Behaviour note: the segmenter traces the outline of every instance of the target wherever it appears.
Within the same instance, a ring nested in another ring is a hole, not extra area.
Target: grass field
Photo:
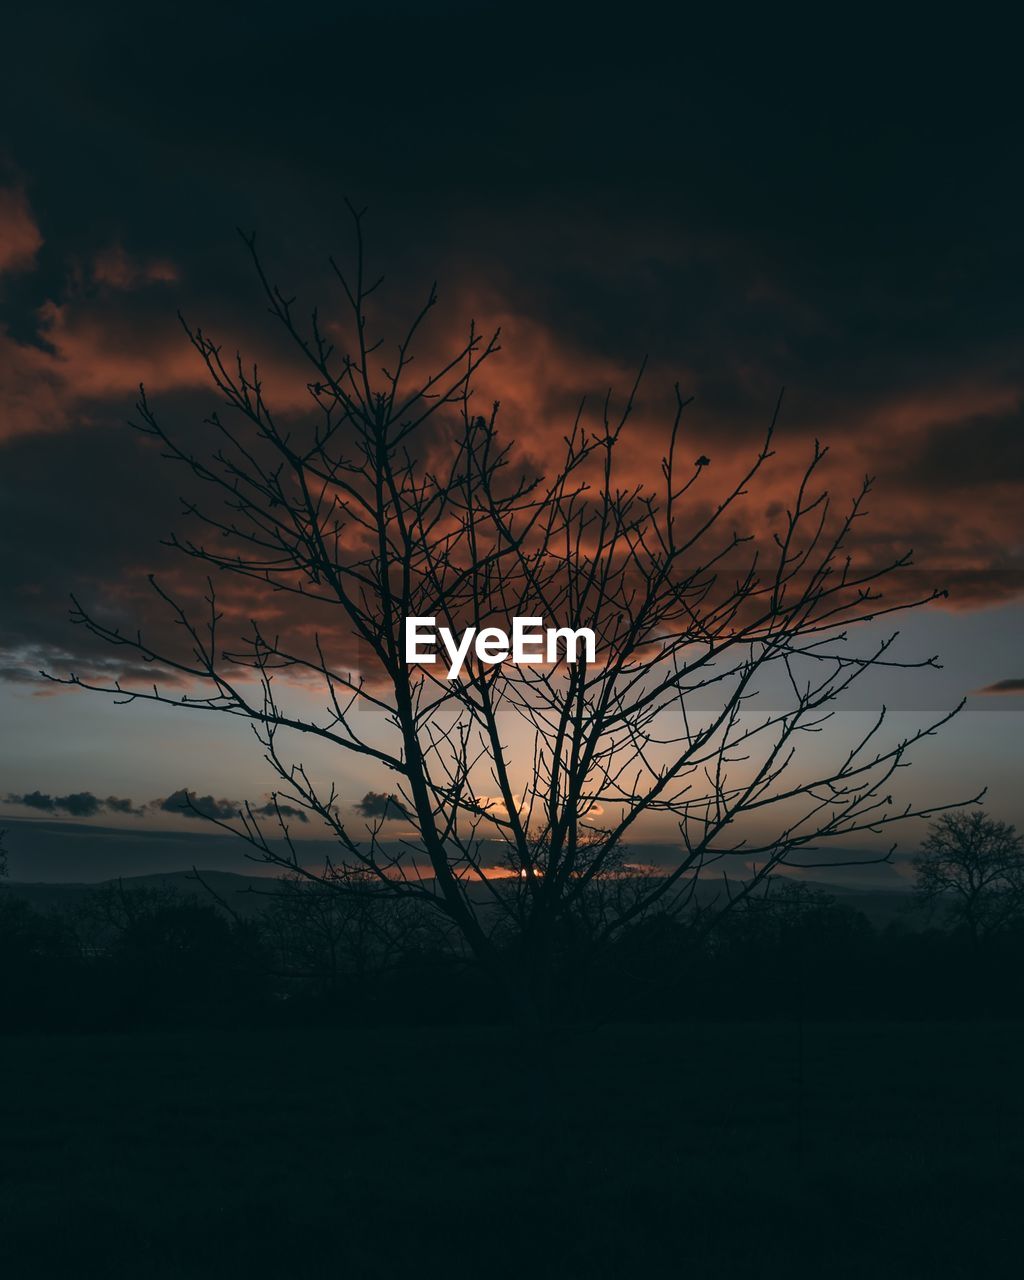
[[[525,1050],[500,1029],[153,1033],[118,1036],[8,1038],[0,1042],[2,1274],[7,1277],[532,1277],[679,1276],[974,1277],[1019,1275],[1019,1218],[1024,1179],[1024,1031],[1020,1025],[779,1025],[612,1028],[564,1035],[547,1053],[565,1106],[553,1107]]]

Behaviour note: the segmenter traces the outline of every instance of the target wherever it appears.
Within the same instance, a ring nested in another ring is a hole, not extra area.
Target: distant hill
[[[6,832],[5,844],[10,880],[24,883],[87,884],[125,877],[178,874],[182,868],[199,866],[221,873],[234,873],[246,878],[259,875],[259,863],[246,857],[247,846],[237,837],[208,830],[201,822],[195,831],[153,830],[44,819],[22,819],[3,817],[0,825]],[[325,841],[297,840],[301,858],[313,866],[330,847]]]
[[[207,889],[241,916],[257,914],[264,908],[267,894],[273,892],[274,879],[268,876],[250,876],[215,870],[200,870],[201,884],[193,871],[181,870],[133,876],[115,877],[99,884],[122,883],[127,889],[153,887],[172,889],[181,895],[207,899]],[[904,916],[910,899],[906,889],[858,889],[823,881],[813,881],[802,877],[800,882],[835,896],[838,901],[861,912],[878,928]],[[73,910],[81,904],[86,895],[100,887],[95,883],[38,883],[10,881],[5,885],[9,891],[26,900],[37,910],[63,913]],[[699,895],[700,899],[709,899],[718,892],[717,884],[710,880],[703,883]]]
[[[248,876],[213,870],[199,871],[203,883],[199,882],[191,870],[133,876],[117,877],[97,883],[40,883],[9,881],[5,886],[8,891],[28,901],[38,911],[64,913],[76,909],[88,895],[104,885],[122,883],[128,890],[149,887],[171,889],[185,897],[193,896],[210,901],[208,890],[225,901],[239,915],[255,914],[262,909],[264,898],[256,893],[264,894],[273,888],[273,880],[266,876]]]
[[[9,879],[26,884],[75,884],[98,883],[121,877],[139,878],[182,874],[182,868],[203,867],[210,873],[231,874],[250,881],[278,873],[258,861],[240,838],[211,830],[200,821],[193,830],[161,830],[80,822],[3,817],[0,826],[6,829]],[[887,862],[862,849],[833,847],[806,854],[807,866],[791,873],[801,879],[827,882],[834,892],[906,891],[910,876],[907,855],[897,855]],[[629,860],[656,868],[674,865],[679,847],[664,841],[636,841],[629,844]],[[304,866],[319,866],[336,847],[332,841],[318,837],[311,823],[309,834],[294,840],[295,852]],[[384,849],[398,856],[405,848],[398,840],[384,840]],[[502,848],[495,840],[491,861],[501,863]],[[736,879],[743,875],[743,861],[738,859],[733,874]]]

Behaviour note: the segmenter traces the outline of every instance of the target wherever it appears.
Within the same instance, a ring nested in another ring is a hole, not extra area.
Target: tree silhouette
[[[405,956],[428,944],[442,949],[449,940],[441,918],[433,912],[427,912],[418,902],[379,894],[376,878],[369,873],[342,872],[340,888],[329,873],[313,878],[292,872],[278,880],[274,888],[259,892],[267,901],[260,922],[267,944],[277,958],[279,974],[314,983],[317,988],[334,996],[343,983],[365,983]]]
[[[984,938],[1020,920],[1024,914],[1024,841],[1014,826],[995,820],[983,812],[944,813],[933,825],[913,865],[916,873],[915,893],[920,906],[931,914],[941,915],[951,927],[964,929],[977,947]]]
[[[589,427],[584,405],[562,437],[545,439],[556,460],[532,469],[498,429],[498,404],[480,415],[472,396],[479,369],[499,351],[498,335],[469,334],[427,374],[417,375],[412,351],[438,298],[433,288],[381,368],[369,314],[379,282],[366,274],[361,215],[353,211],[357,245],[352,275],[330,263],[348,310],[345,328],[314,311],[307,323],[267,274],[252,238],[245,238],[266,303],[307,378],[308,412],[278,413],[256,367],[232,360],[201,329],[185,328],[222,401],[195,450],[164,425],[140,388],[138,427],[187,472],[199,495],[184,504],[197,532],[170,541],[189,558],[303,612],[293,636],[280,637],[256,616],[241,640],[229,639],[211,577],[201,614],[153,578],[151,585],[186,643],[178,648],[108,624],[75,600],[74,621],[187,689],[70,674],[57,679],[116,695],[244,718],[252,723],[278,780],[277,804],[301,807],[333,836],[335,852],[322,871],[301,865],[284,811],[269,824],[250,806],[221,826],[237,831],[266,862],[331,888],[415,899],[441,914],[500,984],[511,1008],[528,1021],[551,1007],[555,958],[578,937],[592,953],[652,910],[679,911],[692,902],[699,875],[734,866],[721,906],[742,899],[780,867],[831,839],[882,831],[903,819],[935,811],[895,802],[888,787],[912,748],[950,717],[890,740],[883,708],[868,731],[827,751],[819,734],[845,692],[869,670],[935,665],[896,657],[892,635],[855,647],[850,629],[937,598],[887,586],[912,557],[857,566],[849,546],[871,479],[841,513],[819,483],[825,449],[816,444],[774,529],[738,532],[745,497],[773,453],[775,414],[748,465],[715,496],[709,457],[685,464],[681,425],[687,401],[677,386],[654,483],[637,482],[627,430],[640,379],[617,411],[609,394]],[[519,665],[470,659],[458,679],[446,681],[443,666],[409,666],[402,647],[405,618],[430,617],[451,628],[482,627],[517,616],[595,630],[597,660]],[[354,820],[341,806],[348,798],[288,753],[296,734],[337,750],[337,778],[352,757],[380,771],[413,833],[397,844],[381,834],[385,818]],[[629,849],[639,821],[657,815],[677,832],[676,860],[657,875],[630,866]],[[320,685],[324,714],[312,717],[291,705],[284,675]],[[764,676],[782,708],[760,712],[753,704]],[[488,873],[498,859],[509,874],[502,880]]]

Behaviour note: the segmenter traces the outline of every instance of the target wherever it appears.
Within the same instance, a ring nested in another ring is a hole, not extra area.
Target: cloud
[[[500,796],[476,795],[474,799],[476,805],[480,808],[503,819],[508,817],[509,811],[504,799]],[[525,799],[519,793],[514,793],[512,799],[517,813],[524,813]]]
[[[131,800],[110,796],[104,802],[106,809],[112,812],[135,816],[139,816],[145,813],[147,809],[146,804],[135,806]]]
[[[91,277],[96,284],[122,291],[131,291],[148,284],[159,283],[171,283],[179,279],[179,269],[171,262],[156,257],[142,261],[134,259],[118,244],[99,251],[96,255],[92,264]]]
[[[224,821],[237,817],[245,806],[242,802],[223,798],[216,798],[211,795],[200,796],[186,788],[181,788],[165,798],[153,802],[153,807],[162,812],[174,813],[189,818],[211,818]],[[264,817],[277,817],[279,813],[283,818],[291,818],[304,823],[308,822],[308,816],[304,810],[284,803],[275,804],[270,801],[252,809],[254,815]]]
[[[281,802],[275,803],[271,801],[259,807],[253,807],[252,812],[257,816],[291,818],[303,823],[308,823],[308,815],[304,810]]]
[[[1024,694],[1024,678],[1006,678],[974,691],[981,695]]]
[[[242,807],[239,802],[222,798],[218,799],[211,795],[201,796],[182,787],[163,799],[152,802],[158,810],[190,818],[197,818],[227,820],[237,817]]]
[[[20,794],[7,794],[6,802],[49,813],[65,813],[75,817],[92,817],[104,812],[125,814],[138,816],[145,812],[146,806],[136,806],[130,800],[113,796],[102,798],[90,792],[69,793],[63,796],[55,796],[37,791]]]
[[[94,815],[100,811],[101,805],[97,797],[90,792],[74,793],[56,797],[37,791],[19,795],[10,793],[7,797],[8,802],[39,810],[43,812],[65,812],[75,816],[89,817]]]
[[[275,333],[268,340],[268,324],[234,300],[199,298],[179,280],[178,265],[154,257],[130,257],[121,249],[100,253],[90,267],[70,266],[66,277],[21,318],[19,329],[0,329],[0,443],[24,435],[51,435],[91,427],[108,419],[123,422],[132,415],[141,382],[155,398],[184,390],[204,391],[205,414],[216,397],[206,366],[182,329],[177,309],[187,309],[189,319],[222,345],[225,362],[230,368],[237,345],[249,369],[256,363],[268,403],[278,412],[310,408],[307,373],[294,351]]]
[[[776,457],[750,498],[746,527],[765,528],[768,508],[784,509],[813,436],[833,445],[827,476],[840,503],[868,469],[880,477],[856,544],[877,563],[912,546],[922,578],[902,577],[906,589],[950,586],[949,606],[975,609],[1022,596],[1024,569],[1017,530],[1024,472],[1020,408],[1024,387],[1016,354],[1005,248],[1018,242],[1015,222],[1006,239],[944,234],[929,253],[921,240],[921,201],[908,200],[904,242],[885,191],[894,244],[833,243],[829,219],[802,221],[830,183],[810,192],[801,179],[772,206],[792,237],[765,238],[766,202],[729,198],[728,218],[699,204],[723,198],[745,166],[738,162],[705,183],[688,178],[683,202],[646,183],[661,164],[633,166],[630,208],[579,192],[556,198],[519,183],[515,199],[489,197],[484,184],[468,203],[423,170],[429,201],[370,200],[371,264],[386,271],[384,314],[403,315],[437,266],[442,298],[412,367],[417,373],[445,350],[468,316],[503,326],[502,351],[483,372],[478,404],[500,398],[502,430],[531,464],[541,467],[558,446],[584,392],[596,411],[608,386],[622,398],[645,351],[650,357],[640,402],[623,441],[621,483],[657,481],[674,380],[698,397],[684,419],[686,459],[713,458],[700,490],[709,504],[753,450],[781,383],[788,387]],[[168,166],[192,136],[182,116],[168,134],[146,140],[126,187],[113,182],[91,192],[88,220],[65,199],[91,152],[62,134],[55,146],[33,145],[32,197],[46,243],[20,186],[5,185],[0,228],[16,286],[0,337],[0,561],[5,606],[0,621],[0,680],[31,682],[40,666],[141,677],[146,671],[66,625],[68,591],[169,647],[176,633],[137,587],[155,570],[193,603],[204,587],[201,565],[181,574],[160,541],[178,521],[177,493],[190,493],[187,478],[123,426],[143,379],[157,409],[190,449],[210,444],[202,422],[216,398],[176,321],[177,305],[233,351],[261,356],[273,393],[292,409],[305,401],[304,382],[281,339],[266,339],[267,317],[233,225],[256,225],[276,276],[302,316],[316,303],[335,316],[327,252],[347,253],[332,183],[313,151],[275,150],[276,128],[262,139],[260,202],[249,206],[246,186],[198,155],[185,204],[165,197]],[[343,667],[355,648],[337,622],[279,593],[242,588],[224,592],[226,633],[253,616],[288,639],[320,632]],[[562,192],[567,152],[544,128],[534,138]],[[366,170],[344,180],[369,197],[381,178],[378,143],[368,136]],[[689,142],[688,166],[716,165],[725,154],[712,134]],[[983,206],[972,198],[954,211],[934,201],[925,216],[969,224]],[[859,181],[847,194],[871,205],[856,234],[868,236],[878,210]],[[607,194],[607,144],[601,138],[594,190]],[[216,137],[222,112],[201,113],[204,136]],[[49,68],[54,99],[67,102],[68,83]],[[849,172],[833,156],[833,179],[845,182]],[[592,126],[606,105],[590,96]],[[571,163],[586,163],[587,152],[573,145]],[[122,154],[122,137],[114,131],[111,156]],[[744,125],[735,155],[750,142]],[[996,151],[988,126],[978,136]]]
[[[139,818],[153,811],[170,813],[191,818],[204,817],[225,820],[235,817],[243,807],[239,802],[200,795],[183,788],[166,797],[147,804],[137,804],[130,799],[116,796],[101,797],[86,791],[57,796],[37,791],[7,794],[5,802],[47,813],[64,814],[80,818],[89,818],[102,814],[115,814]],[[283,803],[276,805],[271,801],[252,809],[257,816],[291,818],[303,823],[309,822],[305,810]]]
[[[32,267],[37,254],[43,243],[43,238],[33,217],[25,192],[17,187],[0,187],[0,273],[22,271]]]
[[[356,811],[364,817],[386,820],[408,819],[409,815],[399,799],[392,793],[380,793],[369,791],[355,804]]]

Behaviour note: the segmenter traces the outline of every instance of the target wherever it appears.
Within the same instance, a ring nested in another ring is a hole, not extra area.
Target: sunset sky
[[[384,5],[375,21],[332,7],[260,9],[147,29],[85,10],[63,17],[68,39],[48,43],[48,9],[9,19],[0,173],[0,811],[17,879],[50,878],[57,863],[27,831],[62,821],[137,833],[119,869],[150,870],[144,832],[194,831],[196,822],[160,808],[176,790],[263,803],[272,782],[244,725],[153,707],[125,707],[40,682],[39,668],[88,670],[111,660],[67,621],[70,592],[129,623],[141,614],[147,572],[179,583],[191,570],[159,542],[178,522],[179,477],[128,426],[140,381],[166,418],[192,431],[212,405],[205,372],[178,325],[178,310],[233,349],[266,359],[268,384],[284,401],[294,380],[274,338],[236,229],[254,230],[277,279],[309,307],[334,301],[326,259],[351,250],[344,198],[366,207],[370,255],[387,277],[387,301],[406,312],[437,278],[442,303],[428,350],[441,350],[470,318],[503,328],[502,349],[485,381],[519,447],[537,462],[569,426],[579,396],[627,390],[643,357],[649,359],[628,452],[638,477],[657,474],[664,407],[676,379],[696,399],[687,416],[687,448],[711,458],[711,481],[756,449],[781,387],[786,389],[778,445],[756,501],[767,520],[817,437],[832,448],[826,478],[838,496],[852,496],[865,471],[878,477],[861,546],[879,558],[913,547],[922,588],[949,587],[948,601],[899,620],[906,653],[941,655],[943,670],[873,677],[841,716],[862,718],[883,701],[907,727],[968,697],[967,711],[922,750],[902,783],[910,799],[938,801],[989,787],[988,810],[1020,824],[1024,661],[1022,190],[1014,66],[978,63],[968,41],[922,28],[790,33],[773,28],[731,57],[727,33],[680,18],[670,27],[621,9],[569,25],[528,10]],[[371,769],[315,757],[351,806],[384,783]],[[110,867],[80,839],[61,876],[88,879]]]

